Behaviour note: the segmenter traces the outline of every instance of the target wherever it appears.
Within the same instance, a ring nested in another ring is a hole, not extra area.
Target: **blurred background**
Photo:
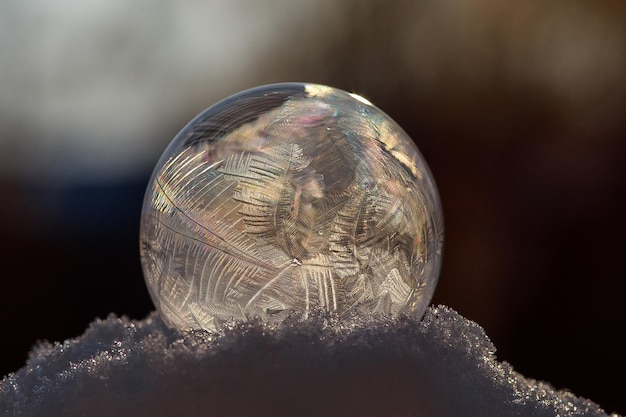
[[[513,0],[332,1],[244,0],[229,2],[178,1],[166,2],[107,0],[80,2],[69,0],[16,2],[0,0],[0,328],[0,375],[23,367],[29,350],[38,340],[60,341],[80,335],[92,320],[112,313],[141,319],[153,309],[141,272],[138,249],[138,224],[143,195],[152,167],[170,140],[192,117],[221,98],[256,85],[284,81],[312,81],[362,94],[393,117],[413,138],[431,166],[441,194],[446,222],[446,244],[442,275],[433,302],[446,304],[482,326],[498,348],[497,355],[527,377],[543,380],[597,402],[608,411],[626,413],[625,296],[626,223],[623,203],[626,190],[626,5],[623,1]]]

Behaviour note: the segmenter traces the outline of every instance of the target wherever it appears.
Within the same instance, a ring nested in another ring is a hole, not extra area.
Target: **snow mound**
[[[480,326],[444,306],[429,308],[422,322],[410,317],[390,318],[379,316],[341,321],[320,313],[304,321],[294,314],[276,328],[258,321],[227,323],[219,334],[193,330],[182,334],[167,328],[155,313],[140,322],[111,316],[105,320],[96,320],[81,337],[61,343],[39,345],[33,351],[25,367],[6,377],[0,384],[0,416],[159,416],[163,415],[204,416],[301,416],[340,415],[380,416],[607,416],[596,404],[566,391],[555,391],[550,385],[525,378],[513,370],[509,364],[496,361],[495,348]]]

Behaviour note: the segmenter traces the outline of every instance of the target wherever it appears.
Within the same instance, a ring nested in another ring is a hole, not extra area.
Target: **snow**
[[[167,328],[155,312],[140,322],[111,316],[105,320],[96,320],[81,337],[61,343],[46,343],[35,347],[25,367],[0,382],[0,416],[118,416],[202,415],[213,416],[348,415],[371,416],[605,416],[604,411],[592,402],[565,391],[556,391],[548,384],[528,379],[515,372],[510,365],[496,360],[495,348],[479,325],[466,319],[447,306],[430,307],[422,321],[409,317],[390,318],[378,316],[341,321],[327,315],[317,314],[304,321],[294,314],[277,327],[254,321],[227,323],[220,332],[190,331],[183,334]]]

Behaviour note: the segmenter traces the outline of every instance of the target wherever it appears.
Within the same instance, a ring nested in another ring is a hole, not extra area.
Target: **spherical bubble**
[[[422,315],[431,298],[439,275],[443,237],[443,222],[438,194],[427,164],[410,138],[393,120],[362,97],[333,88],[312,84],[275,84],[244,91],[214,105],[195,118],[174,138],[155,168],[144,201],[141,223],[141,250],[143,270],[153,300],[163,319],[172,327],[215,329],[223,319],[260,317],[266,320],[280,320],[295,309],[307,314],[320,308],[341,315],[382,313]]]

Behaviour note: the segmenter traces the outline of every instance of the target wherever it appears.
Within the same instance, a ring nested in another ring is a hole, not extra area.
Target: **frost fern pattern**
[[[294,309],[306,312],[319,308],[342,315],[379,313],[394,314],[413,311],[432,290],[432,272],[440,255],[440,220],[436,220],[438,201],[433,199],[433,190],[422,188],[432,182],[418,179],[429,173],[418,159],[419,154],[406,154],[410,144],[397,145],[401,131],[385,118],[373,119],[374,123],[366,124],[344,109],[347,99],[305,94],[305,98],[289,97],[283,103],[224,133],[216,133],[218,140],[204,140],[209,124],[204,118],[184,132],[183,145],[155,171],[152,188],[147,192],[142,222],[142,258],[148,286],[162,316],[171,326],[215,329],[222,319],[260,316],[268,320],[279,320]]]

